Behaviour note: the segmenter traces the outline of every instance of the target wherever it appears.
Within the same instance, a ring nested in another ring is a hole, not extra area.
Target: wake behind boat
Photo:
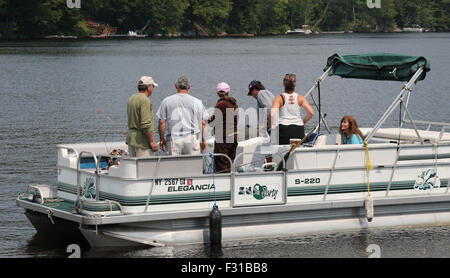
[[[334,75],[349,78],[359,78],[371,80],[398,80],[406,83],[374,127],[363,129],[367,145],[339,145],[339,135],[330,133],[322,110],[318,110],[319,120],[328,129],[328,134],[316,134],[307,138],[306,143],[290,151],[290,146],[271,145],[268,137],[256,137],[240,141],[230,173],[214,173],[211,166],[213,157],[221,154],[210,154],[137,158],[125,156],[127,145],[123,142],[71,144],[57,145],[57,181],[55,185],[30,184],[25,192],[16,198],[17,205],[25,209],[25,214],[39,233],[48,234],[75,231],[80,231],[93,247],[140,245],[158,246],[210,242],[217,228],[209,224],[212,207],[220,208],[220,232],[222,241],[289,236],[305,233],[394,226],[444,224],[450,223],[450,133],[444,131],[450,124],[414,120],[407,106],[414,85],[425,78],[430,66],[428,59],[422,57],[388,54],[354,55],[334,55],[328,58],[325,71],[305,96],[312,98],[315,105],[319,109],[314,92],[327,77]],[[399,104],[404,110],[403,120],[398,128],[380,128]],[[417,127],[428,126],[423,131]]]

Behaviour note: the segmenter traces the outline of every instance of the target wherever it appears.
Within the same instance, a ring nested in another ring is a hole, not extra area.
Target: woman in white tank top
[[[305,136],[304,125],[314,116],[314,111],[306,99],[300,94],[295,93],[296,82],[296,78],[295,74],[286,74],[283,81],[285,92],[275,97],[272,107],[271,116],[272,128],[278,124],[279,128],[279,144],[282,145],[290,144],[290,139],[301,139]],[[303,107],[308,115],[302,121],[301,114],[301,108]],[[278,123],[274,122],[274,117],[278,112],[279,118]]]

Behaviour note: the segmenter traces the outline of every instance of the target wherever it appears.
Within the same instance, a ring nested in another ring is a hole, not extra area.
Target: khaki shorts
[[[129,144],[128,148],[128,152],[130,157],[148,157],[152,156],[152,152],[151,149],[137,148],[139,147],[130,146]]]
[[[201,154],[200,145],[200,143],[196,135],[192,134],[193,135],[187,135],[183,137],[179,138],[173,138],[166,142],[167,149],[167,152],[171,155],[195,154]]]

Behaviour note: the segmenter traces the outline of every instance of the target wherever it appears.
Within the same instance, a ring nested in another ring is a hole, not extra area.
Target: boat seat
[[[414,142],[418,142],[419,140],[416,133],[414,129],[402,128],[401,129],[397,128],[381,128],[374,134],[374,138],[379,138],[391,140],[398,140],[398,139],[406,141]],[[438,131],[418,130],[419,133],[422,139],[431,143],[437,143],[440,135],[442,134]],[[444,132],[441,137],[441,141],[450,141],[450,133]],[[367,135],[373,128],[360,128],[364,135]]]
[[[89,143],[67,144],[63,144],[57,145],[58,155],[57,161],[57,165],[74,169],[78,168],[77,167],[77,161],[78,159],[76,155],[82,152],[89,152],[82,154],[82,158],[80,162],[80,169],[90,169],[95,168],[95,164],[90,152],[94,153],[97,157],[102,156],[101,168],[105,166],[104,159],[103,157],[111,157],[110,152],[116,149],[120,149],[125,151],[123,152],[128,152],[128,147],[125,142],[97,142],[95,143]]]
[[[325,145],[327,144],[327,135],[324,134],[320,134],[316,139],[314,143],[314,146]]]
[[[336,154],[337,156],[335,167],[366,167],[366,150],[362,145],[356,144],[350,144],[348,145],[327,145],[319,146],[316,148],[301,148],[294,151],[290,156],[287,167],[288,169],[293,170],[318,169],[316,168],[329,169],[333,166]],[[391,165],[395,163],[396,153],[397,155],[396,147],[391,144],[377,144],[369,146],[369,154],[372,165]]]
[[[341,137],[339,133],[335,134],[331,134],[326,136],[326,143],[323,145],[332,145],[341,144]]]

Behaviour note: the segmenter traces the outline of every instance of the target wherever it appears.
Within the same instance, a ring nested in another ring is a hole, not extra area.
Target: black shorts
[[[280,123],[279,128],[279,144],[282,145],[289,145],[290,143],[290,139],[302,139],[305,135],[304,126],[294,125],[281,125]]]

